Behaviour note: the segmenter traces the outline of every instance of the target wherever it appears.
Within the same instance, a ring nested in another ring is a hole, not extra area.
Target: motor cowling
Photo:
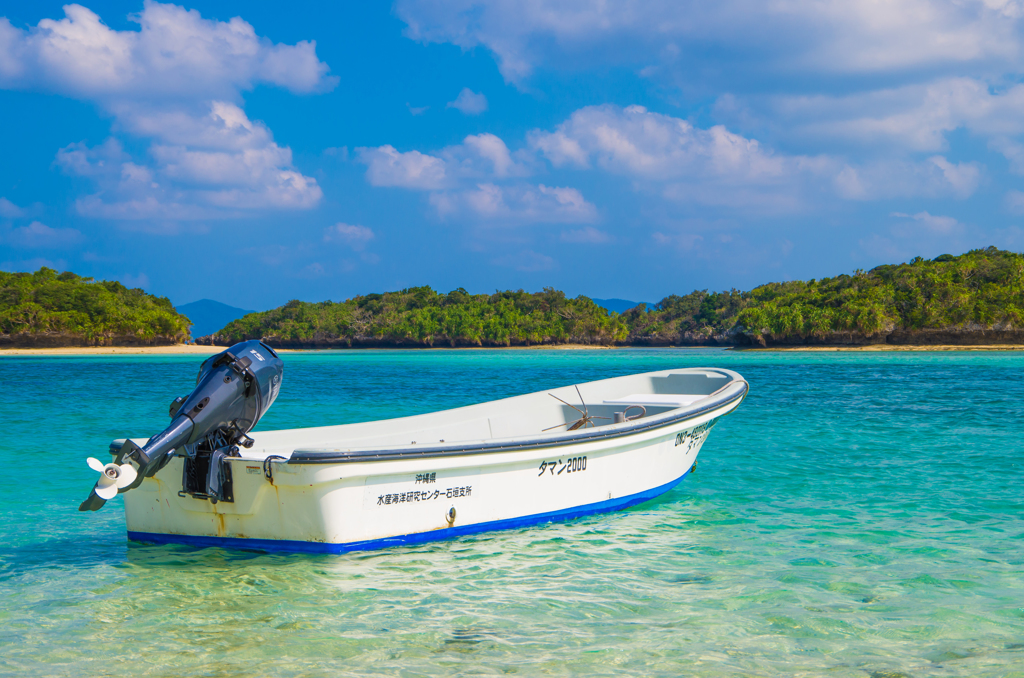
[[[251,447],[252,441],[247,435],[267,411],[279,394],[283,375],[283,362],[271,348],[259,341],[253,340],[239,343],[203,362],[198,375],[196,388],[187,397],[175,399],[170,408],[171,423],[166,429],[149,439],[142,448],[127,439],[117,453],[114,463],[133,462],[138,470],[137,479],[117,491],[124,492],[136,487],[160,470],[179,451],[194,457],[196,447],[200,446],[223,457],[232,446]],[[97,493],[98,484],[79,508],[83,511],[98,510],[107,501]],[[210,471],[212,485],[219,485],[219,461]]]

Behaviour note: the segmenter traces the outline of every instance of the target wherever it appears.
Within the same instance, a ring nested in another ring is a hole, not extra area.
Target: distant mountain
[[[210,299],[203,299],[198,301],[177,306],[176,310],[190,319],[193,323],[191,333],[193,338],[212,334],[222,329],[232,321],[254,312],[234,307]]]
[[[639,302],[620,299],[599,299],[593,298],[592,300],[598,305],[610,311],[621,313],[635,307],[641,303],[646,303],[649,310],[654,308],[655,304],[648,302]]]

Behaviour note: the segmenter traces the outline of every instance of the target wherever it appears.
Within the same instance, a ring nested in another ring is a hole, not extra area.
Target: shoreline
[[[936,352],[955,351],[1017,351],[1024,350],[1024,345],[1014,344],[956,345],[952,344],[930,345],[907,345],[872,344],[860,346],[790,346],[768,347],[732,347],[731,350],[757,352],[871,352],[906,351],[919,352],[932,351]]]
[[[0,359],[4,356],[74,356],[107,355],[211,355],[221,352],[229,347],[188,344],[166,346],[116,346],[0,349]],[[500,347],[392,347],[306,349],[274,348],[278,353],[297,353],[323,351],[401,350],[407,351],[456,350],[599,350],[624,348],[628,347],[575,344],[562,344],[558,345],[543,345]]]
[[[20,348],[0,349],[0,356],[43,356],[47,355],[60,356],[115,355],[167,355],[184,354],[211,355],[224,349],[219,347],[180,344],[167,346],[105,346],[83,347],[31,348]]]
[[[297,353],[323,351],[396,350],[409,351],[458,350],[602,350],[637,348],[677,349],[682,348],[713,348],[743,352],[903,352],[996,351],[1024,351],[1024,344],[987,345],[903,345],[875,344],[859,346],[797,346],[763,347],[665,346],[659,347],[637,346],[614,346],[573,344],[543,345],[500,347],[435,347],[425,348],[395,347],[331,349],[273,349],[283,353]],[[71,356],[142,355],[214,355],[227,347],[189,344],[167,346],[120,346],[0,349],[0,359],[4,356]]]

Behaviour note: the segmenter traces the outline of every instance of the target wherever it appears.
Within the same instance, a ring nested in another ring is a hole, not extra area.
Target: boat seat
[[[621,398],[604,400],[603,403],[609,405],[621,405],[625,406],[638,405],[649,407],[683,407],[703,399],[708,395],[676,394],[633,394]]]

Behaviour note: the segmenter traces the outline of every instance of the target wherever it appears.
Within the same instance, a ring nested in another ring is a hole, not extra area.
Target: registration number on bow
[[[571,473],[585,471],[587,467],[587,456],[579,456],[564,460],[560,459],[556,461],[542,461],[538,469],[539,470],[538,477],[548,474],[554,476],[562,475],[564,473]]]

